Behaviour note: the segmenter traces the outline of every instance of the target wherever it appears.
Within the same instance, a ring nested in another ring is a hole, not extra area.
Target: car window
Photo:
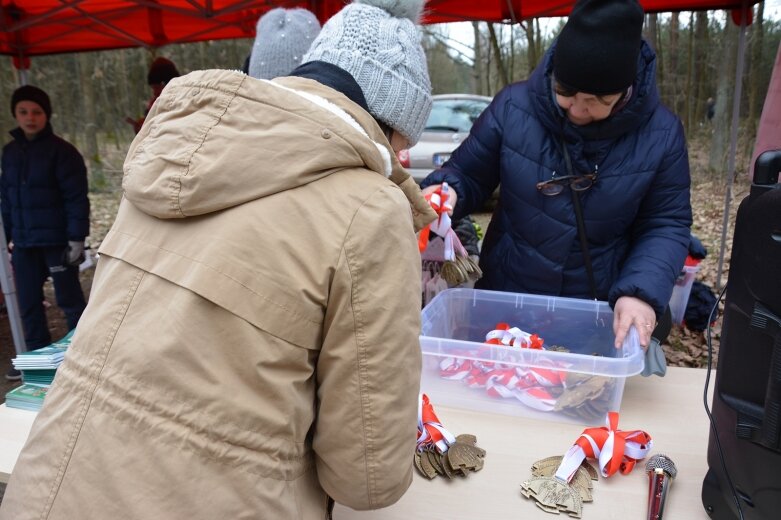
[[[431,113],[427,121],[426,126],[426,131],[465,132],[469,132],[472,125],[477,119],[484,109],[488,106],[488,102],[482,100],[460,99],[446,99],[444,100],[434,100]]]

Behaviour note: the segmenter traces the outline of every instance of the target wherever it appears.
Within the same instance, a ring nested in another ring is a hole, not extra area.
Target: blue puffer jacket
[[[87,174],[83,158],[74,146],[54,134],[48,123],[33,141],[28,141],[19,127],[10,132],[14,139],[3,148],[2,159],[2,175],[0,179],[0,191],[4,228],[7,240],[19,247],[66,246],[68,241],[83,241],[89,233],[89,207]]]
[[[481,266],[485,274],[478,287],[495,290],[589,298],[591,293],[578,235],[576,218],[569,189],[554,197],[539,194],[535,183],[568,174],[560,143],[566,142],[575,174],[598,173],[594,187],[580,194],[598,298],[612,304],[623,295],[635,296],[650,304],[660,317],[668,303],[675,280],[684,263],[690,238],[691,215],[689,166],[684,134],[680,120],[660,103],[655,83],[655,53],[643,42],[633,93],[625,106],[605,120],[579,127],[570,122],[556,104],[551,82],[553,46],[528,81],[511,85],[500,92],[475,124],[470,135],[453,154],[451,160],[425,180],[424,186],[447,181],[459,194],[454,218],[476,212],[501,182],[500,199],[486,235],[481,256]]]

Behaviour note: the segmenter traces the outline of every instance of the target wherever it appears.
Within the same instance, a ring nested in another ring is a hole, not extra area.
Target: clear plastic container
[[[644,366],[644,354],[633,327],[620,350],[614,347],[613,314],[607,302],[468,289],[449,289],[440,293],[423,309],[420,341],[423,357],[421,391],[427,393],[433,404],[493,413],[525,416],[595,425],[603,424],[606,412],[619,410],[626,377],[640,373]],[[484,336],[502,322],[543,337],[545,350],[486,344]],[[554,346],[566,347],[569,352],[549,350]]]
[[[699,269],[699,265],[685,265],[674,286],[669,305],[672,320],[674,324],[681,325],[683,321],[691,290],[697,273]]]

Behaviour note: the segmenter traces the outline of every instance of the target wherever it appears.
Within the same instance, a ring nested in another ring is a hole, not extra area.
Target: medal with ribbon
[[[444,427],[437,416],[426,394],[420,394],[418,404],[418,427],[416,448],[414,456],[414,465],[425,478],[432,479],[439,475],[452,479],[458,476],[466,476],[471,471],[479,471],[483,467],[485,451],[476,446],[477,439],[474,435],[464,434],[455,436]]]
[[[525,497],[533,499],[538,507],[548,512],[555,513],[563,512],[580,519],[583,503],[593,501],[592,492],[592,481],[598,480],[598,472],[606,478],[618,472],[625,474],[630,473],[638,461],[644,458],[651,451],[652,441],[651,436],[642,430],[623,431],[618,429],[618,412],[608,412],[606,419],[606,427],[586,428],[564,456],[548,457],[532,464],[532,477],[521,485],[521,492]],[[586,459],[594,459],[598,461],[598,470],[594,469]]]
[[[482,272],[477,264],[472,260],[453,229],[449,212],[453,210],[450,200],[450,188],[447,183],[442,183],[437,190],[425,196],[430,205],[438,215],[437,219],[422,229],[419,235],[419,249],[422,254],[428,248],[432,232],[444,241],[443,264],[441,275],[449,286],[455,286],[466,282],[471,279],[476,280],[482,276]]]

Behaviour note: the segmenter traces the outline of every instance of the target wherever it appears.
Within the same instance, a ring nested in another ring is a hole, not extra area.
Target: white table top
[[[484,468],[479,472],[450,481],[440,477],[430,481],[416,474],[409,490],[395,505],[375,512],[357,512],[337,504],[333,515],[336,520],[362,519],[385,520],[423,519],[428,520],[552,520],[557,517],[541,510],[520,494],[520,483],[530,477],[530,467],[536,461],[548,456],[563,455],[583,431],[585,426],[481,413],[435,406],[439,419],[453,434],[470,433],[477,436],[479,446],[487,451]],[[700,499],[702,482],[707,470],[708,419],[703,407],[703,392],[706,370],[670,367],[665,378],[636,376],[627,380],[620,413],[619,430],[644,430],[653,437],[652,454],[664,453],[674,461],[679,473],[670,490],[664,510],[665,518],[693,520],[704,520],[708,518]],[[582,518],[596,520],[646,520],[649,482],[644,469],[644,459],[629,476],[619,474],[594,482],[593,502],[583,504]],[[712,390],[714,382],[713,372],[710,384]],[[559,515],[562,520],[571,517]]]
[[[7,482],[11,472],[15,464],[19,454],[26,440],[33,422],[36,416],[36,412],[9,408],[4,403],[0,405],[0,482]]]
[[[365,518],[380,520],[404,520],[421,518],[426,520],[535,519],[550,520],[555,517],[544,512],[520,495],[520,483],[530,477],[531,463],[548,456],[563,455],[585,428],[581,425],[544,421],[475,412],[445,407],[435,407],[442,423],[455,434],[471,433],[477,436],[479,446],[487,451],[484,470],[450,481],[439,477],[430,482],[416,473],[411,487],[397,504],[375,512],[359,512],[337,505],[333,516],[338,520]],[[665,517],[707,520],[700,498],[702,481],[707,470],[706,456],[709,428],[702,397],[706,370],[670,367],[665,378],[636,376],[627,380],[621,409],[619,429],[626,430],[642,429],[653,437],[653,453],[666,453],[675,463],[679,472],[665,504]],[[583,518],[598,520],[646,519],[648,483],[643,460],[630,475],[617,475],[594,482],[594,502],[583,505]],[[35,412],[11,409],[2,404],[0,408],[0,482],[7,481],[35,417]]]

